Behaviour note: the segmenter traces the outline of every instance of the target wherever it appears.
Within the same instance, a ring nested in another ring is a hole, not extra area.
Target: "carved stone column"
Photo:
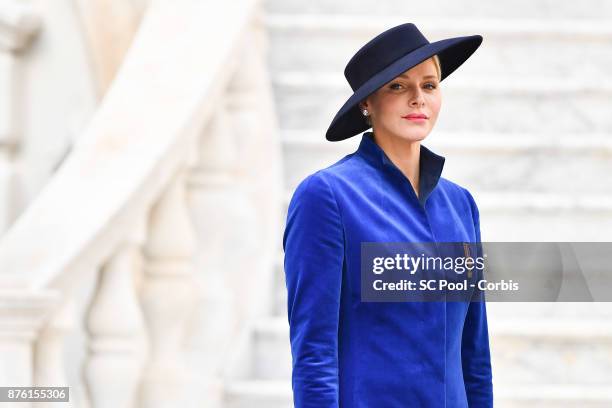
[[[22,83],[20,78],[19,53],[24,52],[31,40],[39,30],[40,20],[27,2],[5,1],[0,4],[0,235],[4,232],[12,222],[16,215],[19,174],[15,158],[15,154],[21,141],[20,116],[21,101],[20,99]]]
[[[96,75],[98,96],[102,97],[112,82],[137,31],[140,22],[149,0],[74,0],[78,10],[85,33],[92,65]]]
[[[167,408],[185,406],[189,394],[188,385],[192,379],[191,373],[185,367],[183,344],[187,326],[191,320],[196,301],[197,289],[193,274],[193,258],[195,251],[195,237],[186,201],[185,190],[184,172],[181,172],[170,184],[152,210],[149,219],[149,233],[145,248],[145,273],[142,283],[142,304],[148,330],[150,345],[150,354],[144,372],[141,392],[143,408]]]
[[[259,14],[256,14],[248,29],[244,47],[228,90],[228,110],[233,133],[237,148],[237,167],[236,178],[254,212],[253,220],[243,229],[243,234],[255,234],[257,239],[253,246],[240,248],[241,252],[249,251],[257,255],[242,257],[240,288],[241,298],[248,307],[243,309],[243,315],[245,319],[266,315],[273,309],[273,271],[280,245],[281,228],[282,174],[281,165],[282,161],[281,147],[270,83],[265,63],[266,40]]]
[[[35,385],[34,372],[34,362],[33,347],[39,331],[57,304],[58,296],[52,292],[36,292],[23,289],[3,289],[0,293],[0,385],[5,386],[31,386]],[[29,407],[30,403],[17,403],[13,404],[3,403],[5,406],[14,408]]]
[[[85,368],[85,374],[92,408],[130,408],[137,406],[139,385],[142,369],[142,354],[140,338],[144,329],[144,322],[136,289],[135,278],[137,273],[142,266],[142,254],[141,245],[143,232],[141,228],[136,234],[140,235],[121,244],[100,271],[99,279],[88,315],[87,327],[90,337],[90,353]]]
[[[245,263],[243,259],[257,257],[257,243],[259,238],[254,227],[256,214],[242,184],[237,176],[238,161],[236,140],[224,98],[218,98],[217,109],[208,125],[201,133],[198,159],[189,177],[189,202],[196,228],[198,248],[196,258],[197,271],[196,278],[200,283],[201,290],[188,345],[193,363],[209,388],[208,395],[216,394],[219,398],[221,390],[220,370],[227,357],[227,352],[242,320],[242,310],[248,308],[246,302],[249,297],[245,289],[246,283],[241,280],[250,271],[241,269]],[[212,407],[218,406],[210,399],[207,404]]]
[[[66,337],[70,331],[74,328],[76,311],[74,299],[68,299],[63,302],[63,304],[53,311],[49,319],[47,320],[39,334],[35,345],[34,354],[34,385],[42,387],[57,386],[70,386],[66,377],[66,369],[64,363],[64,346]],[[52,408],[58,404],[51,402],[47,403],[36,403],[37,407],[47,407]],[[74,396],[70,394],[70,401],[62,404],[68,407],[73,407]]]

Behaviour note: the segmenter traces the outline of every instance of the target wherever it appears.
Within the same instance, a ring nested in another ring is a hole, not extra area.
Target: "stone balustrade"
[[[258,1],[247,0],[209,5],[204,2],[182,0],[170,2],[151,1],[127,55],[90,123],[50,182],[0,239],[0,385],[71,386],[71,407],[155,407],[220,406],[222,390],[219,371],[244,320],[268,313],[273,305],[273,262],[277,249],[276,234],[281,222],[281,194],[280,151],[269,79],[263,65],[266,47]],[[71,368],[79,354],[80,377],[75,380]],[[82,331],[82,343],[72,341]],[[71,344],[81,344],[81,349],[69,349]]]

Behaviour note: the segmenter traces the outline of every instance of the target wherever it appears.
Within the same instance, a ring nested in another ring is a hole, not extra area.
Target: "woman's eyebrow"
[[[437,78],[437,76],[435,75],[429,74],[431,75],[427,75],[423,77],[423,79],[430,78]],[[398,76],[400,77],[409,78],[409,75],[405,74],[401,74],[401,75]]]

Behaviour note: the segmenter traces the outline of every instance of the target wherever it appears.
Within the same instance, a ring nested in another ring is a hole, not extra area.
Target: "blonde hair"
[[[434,64],[437,73],[438,81],[441,81],[441,65],[440,60],[437,54],[436,54],[429,58],[430,59],[434,62]],[[369,115],[364,117],[365,120],[369,127],[372,127],[371,118]]]
[[[439,82],[441,79],[441,74],[442,76],[441,69],[441,65],[440,60],[437,54],[436,54],[431,58],[433,58],[434,64],[437,72],[438,80]]]

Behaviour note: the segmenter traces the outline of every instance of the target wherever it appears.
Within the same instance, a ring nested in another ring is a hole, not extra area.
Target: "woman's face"
[[[424,139],[431,131],[437,119],[441,104],[441,95],[437,73],[434,61],[431,58],[415,66],[386,84],[365,99],[359,107],[368,109],[374,132],[404,139],[408,141],[419,141]],[[426,119],[411,119],[406,115],[424,114]]]

